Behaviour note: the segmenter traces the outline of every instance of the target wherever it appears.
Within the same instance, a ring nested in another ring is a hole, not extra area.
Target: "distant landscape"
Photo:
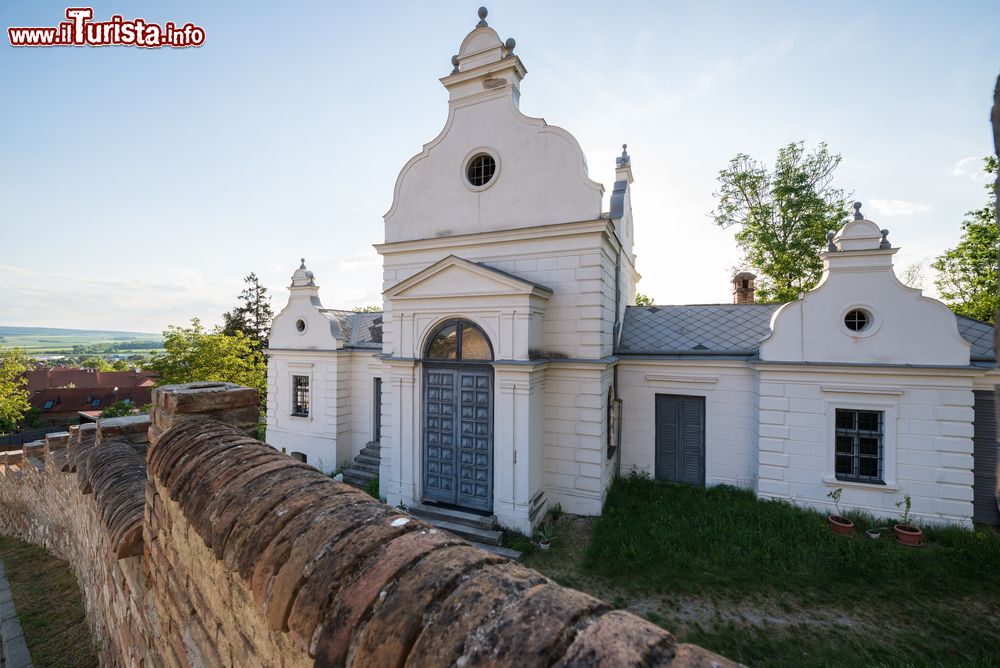
[[[147,355],[162,349],[163,339],[161,334],[119,331],[70,329],[35,327],[16,327],[0,326],[0,348],[22,348],[29,355],[38,359],[48,359],[57,360],[63,358],[98,357],[110,360],[124,359],[139,355]]]

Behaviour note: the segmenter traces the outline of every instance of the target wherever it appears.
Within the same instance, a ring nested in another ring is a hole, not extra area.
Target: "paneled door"
[[[492,511],[492,481],[493,477],[492,436],[492,370],[457,367],[441,367],[427,366],[424,373],[423,450],[424,454],[424,474],[423,497],[428,500],[484,511]]]
[[[656,479],[704,486],[705,480],[705,397],[677,395],[655,395],[655,475]]]

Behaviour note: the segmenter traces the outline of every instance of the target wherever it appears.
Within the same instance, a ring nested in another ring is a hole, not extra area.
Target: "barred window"
[[[467,170],[467,176],[470,183],[474,186],[478,187],[483,186],[490,182],[494,175],[496,167],[495,161],[493,157],[487,154],[479,154],[470,161]]]
[[[884,452],[884,412],[878,411],[836,409],[836,476],[838,480],[883,484]]]
[[[293,406],[292,415],[297,416],[308,417],[309,413],[310,398],[309,391],[309,376],[294,375],[292,378],[293,398]]]

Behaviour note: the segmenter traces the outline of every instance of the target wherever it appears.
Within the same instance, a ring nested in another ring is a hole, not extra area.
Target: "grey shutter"
[[[996,426],[995,397],[992,391],[975,391],[974,431],[974,501],[973,518],[975,522],[1000,526],[1000,511],[998,511],[997,484],[998,446],[996,438]]]
[[[704,397],[684,397],[681,403],[682,417],[681,421],[682,429],[681,437],[682,447],[682,464],[680,476],[682,482],[698,485],[704,485]]]
[[[700,485],[704,485],[705,480],[704,465],[705,435],[705,399],[701,397],[673,395],[657,395],[655,406],[655,440],[656,452],[655,477],[662,480]]]
[[[656,479],[678,482],[677,471],[678,467],[680,414],[678,397],[659,394],[656,398],[655,410],[656,432]]]

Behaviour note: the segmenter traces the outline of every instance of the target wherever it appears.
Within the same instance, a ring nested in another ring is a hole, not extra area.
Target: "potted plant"
[[[536,535],[536,540],[538,547],[542,550],[547,550],[550,548],[553,537],[553,533],[551,525],[547,523],[543,523],[539,528]]]
[[[897,541],[905,545],[912,546],[919,546],[922,542],[923,533],[920,529],[910,524],[911,498],[907,493],[902,501],[896,503],[897,507],[904,507],[902,521],[894,526],[895,536]]]
[[[828,516],[828,522],[832,531],[838,534],[845,535],[850,535],[853,531],[854,523],[849,519],[840,515],[839,504],[842,494],[842,488],[838,488],[829,492],[827,496],[833,500],[838,514]]]

